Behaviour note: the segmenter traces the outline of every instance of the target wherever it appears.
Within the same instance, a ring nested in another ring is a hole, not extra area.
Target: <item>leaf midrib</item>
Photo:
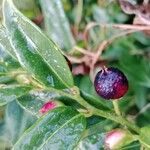
[[[71,87],[67,84],[66,84],[56,72],[53,67],[48,64],[48,63],[40,53],[37,49],[39,49],[39,48],[31,38],[29,38],[30,37],[26,35],[28,34],[25,35],[27,36],[37,47],[36,52],[40,55],[45,63],[50,67],[51,71],[53,71],[55,75],[56,75],[60,82],[61,81],[63,84],[64,85],[68,88]],[[35,29],[41,33],[39,34],[41,34],[46,38],[47,38],[35,25],[30,22],[29,21],[29,20],[24,17],[16,8],[13,3],[12,0],[9,1],[12,8],[13,8],[15,13],[19,13],[17,14],[21,15],[17,17],[20,18],[20,16],[25,20],[22,21],[26,20],[26,22],[30,24],[32,27],[33,25]],[[48,39],[47,39],[48,41],[50,40]],[[24,31],[22,28],[21,29]]]
[[[27,94],[30,90],[26,92],[25,92],[22,94],[18,96],[15,95],[15,98],[12,100],[8,102],[5,101],[5,102],[0,103],[0,106],[3,106],[10,102],[16,100],[14,99],[18,99],[18,98],[23,96]],[[22,87],[22,86],[21,85],[21,87]]]
[[[45,114],[44,116],[38,119],[35,124],[32,125],[30,128],[28,128],[24,133],[24,134],[19,138],[19,140],[16,142],[16,144],[13,146],[12,150],[16,150],[14,148],[16,148],[16,146],[18,147],[18,145],[20,145],[20,142],[22,142],[23,139],[26,138],[26,136],[28,136],[28,134],[30,134],[30,132],[32,132],[32,130],[34,130],[34,128],[37,128],[37,127],[41,121],[43,121],[48,116],[49,117],[49,113]],[[61,111],[59,111],[59,113],[62,113],[66,111],[66,108],[64,106],[63,109]],[[56,108],[57,109],[57,108]],[[64,109],[65,108],[65,109]],[[30,136],[30,135],[29,136]]]
[[[58,133],[58,131],[62,129],[62,128],[68,124],[73,120],[77,118],[79,116],[83,116],[80,114],[78,114],[76,115],[69,120],[65,122],[62,126],[59,127],[61,128],[59,128],[54,132],[52,134],[39,148],[40,149],[42,149],[43,146],[48,143],[49,140],[57,133]]]

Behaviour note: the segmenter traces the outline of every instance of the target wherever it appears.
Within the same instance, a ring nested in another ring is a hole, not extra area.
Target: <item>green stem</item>
[[[60,94],[74,100],[84,107],[92,114],[106,118],[116,122],[122,125],[127,127],[132,130],[136,133],[139,133],[140,129],[135,125],[130,122],[124,118],[123,118],[120,116],[116,116],[116,114],[115,114],[111,112],[111,113],[107,111],[100,110],[91,105],[82,98],[83,97],[77,96],[73,96],[67,93],[62,92],[64,91],[59,91]]]
[[[140,130],[136,125],[130,122],[126,119],[120,116],[116,116],[116,114],[105,111],[100,110],[92,106],[83,99],[84,98],[78,97],[77,99],[73,99],[75,100],[83,106],[88,109],[92,112],[92,114],[106,118],[116,122],[122,125],[127,127],[136,133],[138,133],[139,135]]]
[[[121,113],[119,108],[118,101],[117,100],[113,100],[112,102],[114,107],[115,113],[119,116],[121,116]]]
[[[117,116],[117,115],[111,112],[100,110],[91,105],[87,102],[79,95],[72,95],[68,93],[67,93],[64,91],[56,89],[49,87],[43,87],[44,89],[49,90],[52,92],[58,93],[58,94],[71,99],[77,102],[85,108],[92,114],[106,118],[116,122],[122,125],[127,127],[132,130],[136,133],[139,133],[140,131],[140,129],[135,125],[130,122],[124,118],[120,117],[122,116]],[[35,86],[35,81],[34,84]]]

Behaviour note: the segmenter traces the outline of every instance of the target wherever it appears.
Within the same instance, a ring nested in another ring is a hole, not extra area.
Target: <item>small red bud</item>
[[[50,101],[46,103],[41,107],[42,108],[38,111],[42,114],[44,114],[50,110],[54,109],[55,108],[63,105],[64,104],[58,101]]]
[[[125,134],[126,133],[122,132],[122,130],[113,130],[111,131],[106,134],[105,141],[105,147],[109,149],[113,149],[115,145],[116,145],[124,138]]]
[[[104,145],[106,150],[120,149],[121,147],[130,143],[134,140],[133,136],[127,131],[123,129],[115,129],[107,133],[106,134]]]

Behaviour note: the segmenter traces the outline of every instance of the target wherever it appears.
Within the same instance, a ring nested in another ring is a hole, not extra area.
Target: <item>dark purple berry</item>
[[[107,68],[103,68],[101,71],[100,70],[97,74],[95,78],[94,84],[96,92],[98,93],[98,95],[105,99],[118,99],[124,96],[128,90],[128,81],[126,77],[119,69],[111,67]]]

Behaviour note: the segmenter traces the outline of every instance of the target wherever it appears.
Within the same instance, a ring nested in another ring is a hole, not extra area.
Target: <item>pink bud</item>
[[[45,103],[39,111],[39,112],[43,114],[49,111],[50,110],[54,109],[57,105],[55,101],[50,101],[46,103]]]
[[[116,145],[117,147],[122,140],[123,140],[126,135],[125,131],[121,129],[117,129],[113,130],[107,133],[105,139],[105,145],[106,149],[111,149],[109,150],[116,148]]]
[[[64,106],[64,104],[62,102],[58,101],[50,101],[46,103],[41,107],[42,108],[38,111],[42,114],[44,114],[50,110],[51,110],[57,107]]]

